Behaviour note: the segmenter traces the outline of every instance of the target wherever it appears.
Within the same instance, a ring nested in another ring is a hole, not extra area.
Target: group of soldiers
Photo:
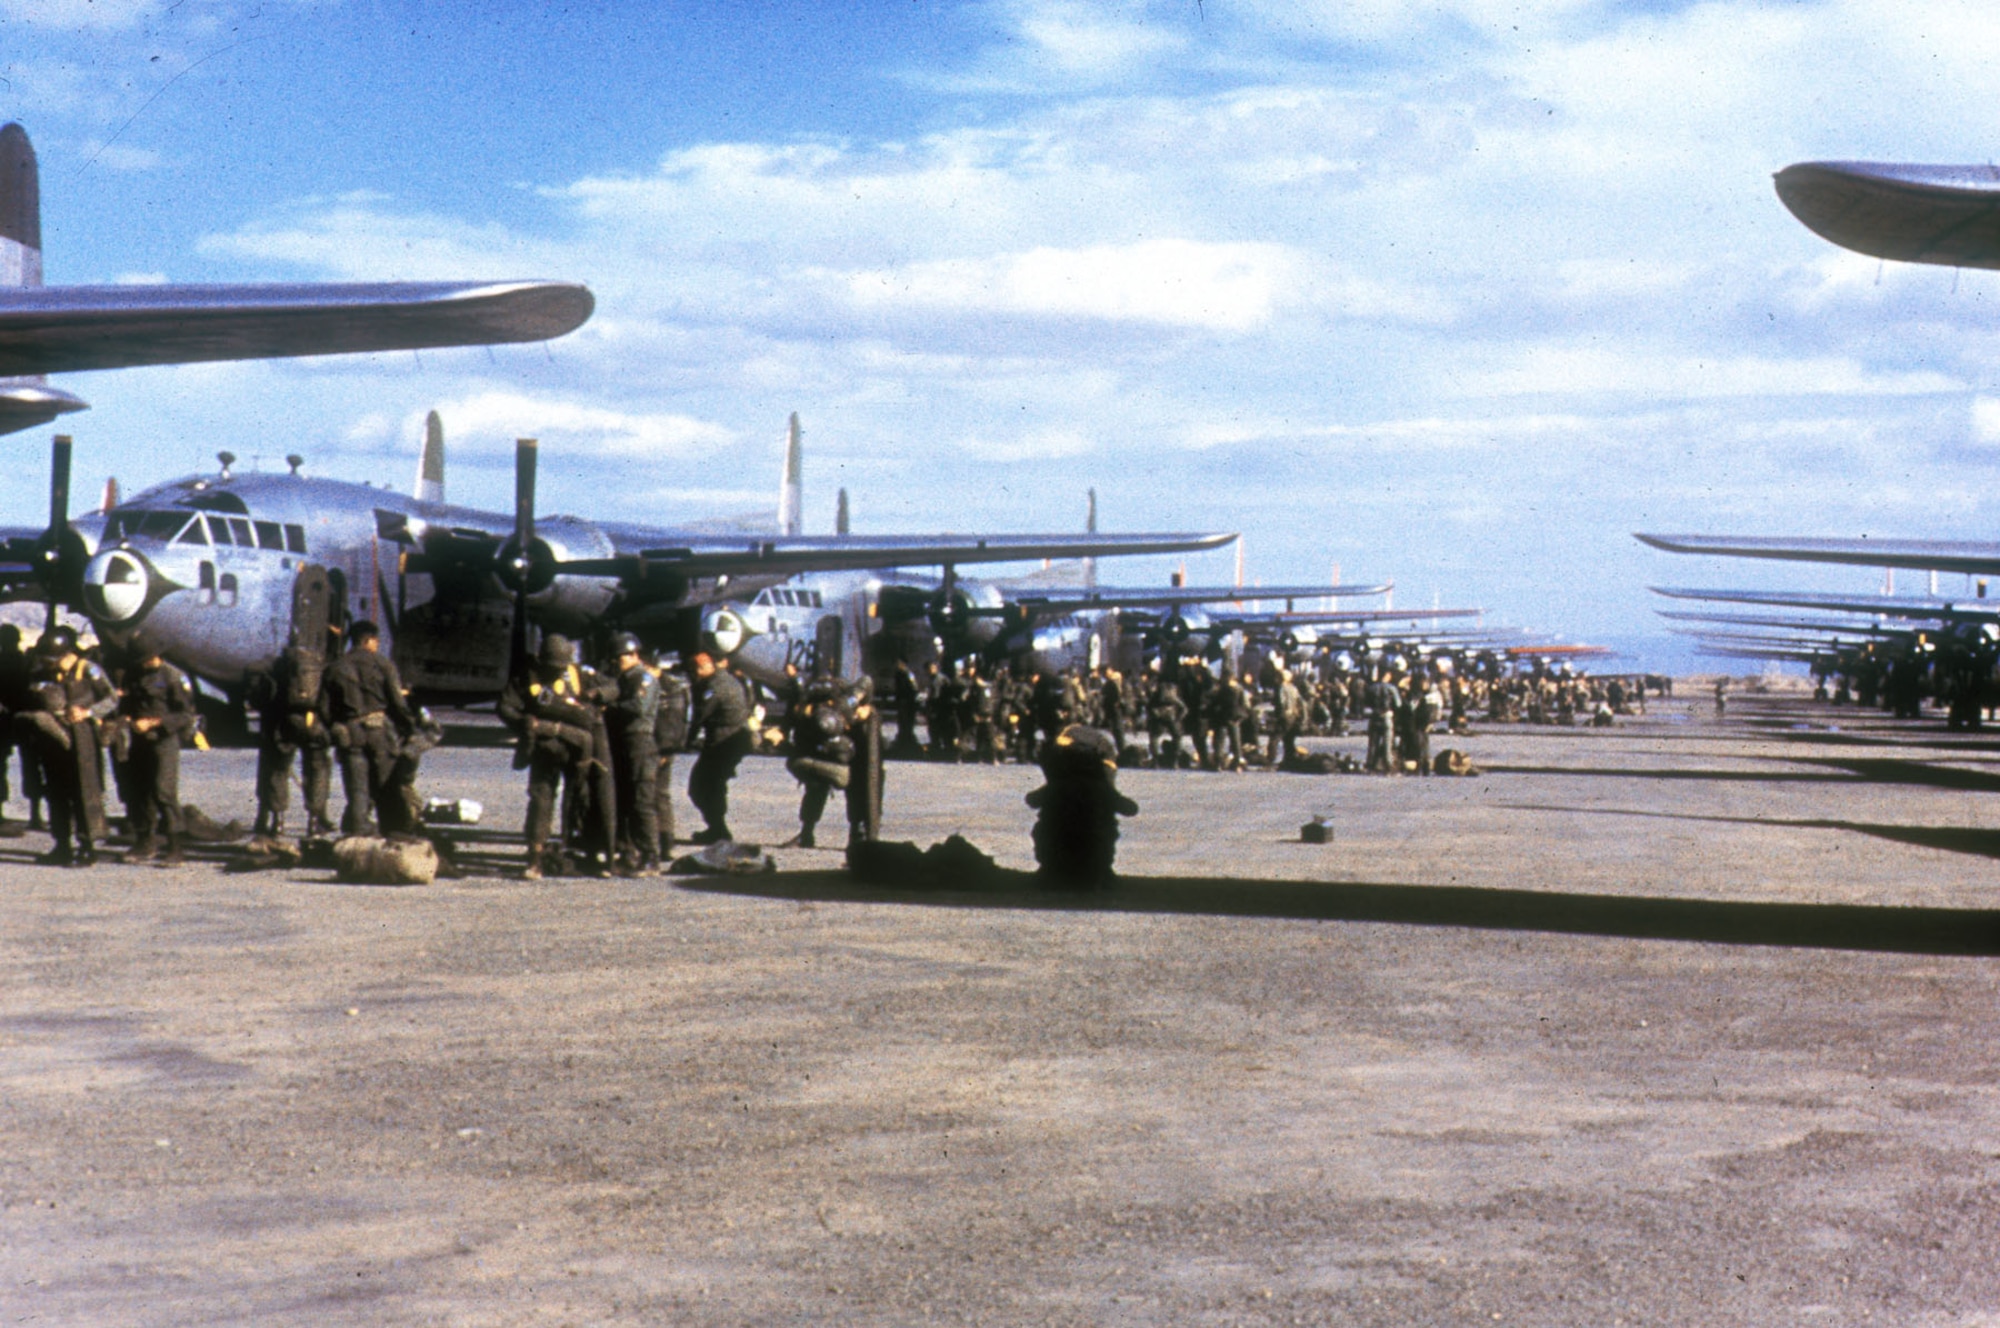
[[[1109,732],[1123,764],[1216,771],[1294,765],[1305,759],[1298,740],[1305,736],[1342,736],[1363,725],[1371,738],[1365,769],[1393,773],[1413,762],[1428,771],[1430,735],[1441,726],[1463,733],[1476,716],[1491,722],[1608,723],[1614,716],[1644,711],[1645,684],[1638,679],[1577,677],[1560,668],[1534,667],[1516,673],[1450,657],[1417,662],[1391,654],[1357,664],[1324,654],[1290,662],[1270,652],[1253,671],[1196,657],[1162,658],[1130,677],[1109,666],[1017,673],[1005,665],[931,663],[921,675],[899,662],[892,681],[896,732],[890,756],[948,761],[1036,761],[1045,744],[1072,722]]]
[[[184,861],[187,811],[178,796],[181,749],[205,745],[193,685],[143,633],[107,664],[101,651],[85,650],[73,629],[58,625],[44,631],[32,652],[22,651],[19,628],[0,624],[0,705],[6,709],[5,742],[19,754],[31,829],[46,829],[55,842],[39,860],[50,865],[87,866],[97,862],[112,829],[106,811],[107,769],[132,842],[123,860],[171,865]],[[292,760],[303,760],[310,833],[330,833],[326,810],[333,765],[338,761],[348,797],[345,827],[351,834],[377,819],[388,833],[415,827],[421,809],[414,792],[417,758],[443,735],[430,716],[409,706],[373,625],[363,620],[348,630],[353,649],[327,667],[303,664],[300,652],[290,650],[255,688],[265,720],[259,767],[259,833],[281,833]],[[6,762],[0,759],[0,801],[4,801]]]

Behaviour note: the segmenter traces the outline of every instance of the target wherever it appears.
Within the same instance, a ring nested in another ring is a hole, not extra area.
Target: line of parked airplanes
[[[1158,646],[1199,652],[1253,628],[1302,646],[1323,626],[1358,635],[1391,617],[1411,624],[1450,615],[1384,609],[1250,614],[1243,603],[1381,594],[1385,585],[1111,590],[1093,585],[1098,557],[1196,552],[1226,545],[1232,534],[877,536],[806,536],[799,525],[796,427],[776,530],[758,536],[534,514],[535,445],[519,443],[512,515],[446,504],[438,438],[412,495],[299,473],[234,475],[226,452],[220,472],[168,481],[97,513],[69,519],[69,443],[59,438],[52,457],[49,524],[40,530],[0,531],[0,594],[81,610],[112,643],[145,635],[214,692],[227,696],[299,631],[301,568],[324,569],[329,591],[318,612],[377,618],[414,686],[436,694],[492,695],[535,629],[587,632],[615,623],[677,646],[704,639],[733,647],[745,667],[762,676],[823,660],[844,672],[881,666],[882,649],[903,651],[914,626],[947,657],[1045,655],[1050,663],[1087,663],[1113,623]],[[586,287],[551,281],[185,286],[44,286],[36,158],[23,129],[0,126],[0,433],[46,423],[87,404],[45,380],[51,371],[545,340],[578,328],[594,309]],[[1790,166],[1775,177],[1780,198],[1804,224],[1834,243],[1884,259],[2000,269],[2000,170],[1825,161]],[[1938,596],[1823,596],[1777,592],[1663,590],[1673,596],[1815,610],[1812,619],[1694,613],[1712,650],[1814,659],[1846,640],[1929,630],[2000,637],[2000,611],[1971,603]],[[1671,552],[1994,574],[2000,571],[2000,543],[1640,535]],[[1087,559],[1083,585],[962,579],[959,566],[1030,559]],[[942,566],[941,578],[885,569]]]
[[[2000,543],[1904,539],[1674,535],[1640,534],[1637,539],[1672,553],[1892,568],[1930,572],[1930,594],[1852,595],[1778,590],[1655,588],[1656,593],[1678,600],[1812,611],[1809,617],[1662,610],[1666,618],[1705,626],[1674,629],[1695,635],[1705,653],[1725,658],[1804,662],[1824,677],[1914,656],[1948,673],[1973,674],[1980,693],[1989,691],[2000,652],[2000,610],[1985,604],[1986,582],[1981,578],[1963,597],[1937,594],[1937,572],[1984,578],[2000,572]],[[1804,225],[1836,245],[1885,260],[2000,270],[2000,170],[1992,166],[1942,166],[1855,162],[1817,162],[1790,166],[1775,176],[1778,196]]]
[[[52,451],[48,525],[0,532],[0,597],[80,611],[112,646],[146,645],[187,670],[215,703],[239,703],[245,682],[293,641],[314,649],[343,615],[374,619],[411,688],[429,697],[493,697],[539,630],[579,635],[628,629],[667,648],[719,647],[756,678],[776,685],[789,667],[884,671],[896,659],[1027,659],[1037,668],[1094,665],[1121,637],[1183,654],[1214,655],[1229,635],[1257,631],[1296,649],[1335,629],[1357,638],[1396,622],[1417,639],[1425,622],[1477,614],[1477,610],[1293,609],[1295,602],[1385,595],[1390,584],[1112,589],[1094,583],[1097,558],[1211,551],[1236,538],[1226,533],[1098,534],[1093,516],[1083,534],[870,536],[804,534],[800,520],[800,437],[793,417],[777,519],[768,531],[656,526],[535,513],[536,444],[517,443],[515,509],[510,515],[446,502],[442,429],[433,416],[412,493],[304,474],[295,455],[286,473],[237,473],[227,452],[217,472],[174,479],[71,519],[71,442],[59,436]],[[548,339],[575,329],[592,311],[587,289],[557,282],[246,286],[43,287],[37,167],[25,132],[11,124],[0,130],[0,283],[0,398],[0,432],[43,423],[86,404],[40,376],[65,369]],[[1082,558],[1080,584],[962,577],[963,565]],[[1246,604],[1281,601],[1287,610],[1254,614]],[[941,566],[941,577],[894,569]]]

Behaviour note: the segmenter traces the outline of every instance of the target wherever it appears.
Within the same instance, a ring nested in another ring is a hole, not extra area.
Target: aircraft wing
[[[687,578],[754,575],[787,576],[803,572],[1021,561],[1025,560],[1198,552],[1225,546],[1237,537],[1232,533],[1156,533],[1123,535],[1061,534],[1040,535],[778,536],[760,538],[705,536],[683,531],[669,533],[603,526],[618,552],[610,558],[566,561],[559,566],[564,573],[626,576],[679,575]]]
[[[1907,619],[1928,620],[1957,619],[1979,621],[2000,621],[2000,604],[1983,608],[1979,600],[1952,600],[1939,597],[1919,596],[1845,595],[1837,593],[1699,589],[1652,587],[1653,592],[1671,598],[1871,614]]]
[[[1007,600],[1033,610],[1069,610],[1093,608],[1137,608],[1372,596],[1386,593],[1394,588],[1391,583],[1366,585],[1246,587],[1178,587],[1156,588],[1070,587],[1011,589],[1006,592]]]
[[[0,290],[0,377],[160,364],[548,340],[571,331],[588,319],[595,302],[586,287],[554,281],[504,282],[32,287]]]
[[[1787,208],[1808,228],[1837,245],[1878,258],[1966,267],[2000,268],[2000,170],[1992,166],[1947,166],[1860,162],[1809,162],[1786,167],[1775,176],[1776,191]]]
[[[1959,572],[1975,575],[2000,574],[2000,543],[1980,542],[1819,538],[1765,538],[1755,537],[1636,534],[1642,542],[1668,552]]]

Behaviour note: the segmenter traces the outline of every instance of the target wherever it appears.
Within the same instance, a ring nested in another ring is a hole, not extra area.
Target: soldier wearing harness
[[[649,875],[658,869],[660,858],[657,787],[658,755],[655,737],[661,700],[660,680],[641,658],[639,640],[630,633],[620,633],[612,639],[611,650],[615,658],[617,696],[606,712],[617,804],[616,839],[621,871]]]
[[[379,814],[384,835],[412,828],[400,823],[400,806],[387,795],[404,739],[417,724],[403,693],[401,680],[393,662],[381,654],[379,630],[371,621],[359,620],[349,629],[350,650],[325,671],[320,708],[339,756],[346,801],[341,830],[347,836],[367,834]]]
[[[701,751],[690,774],[687,795],[704,817],[705,827],[690,838],[693,843],[706,844],[730,840],[731,834],[727,821],[728,784],[754,743],[750,729],[752,706],[743,683],[705,652],[694,656],[696,677],[701,689],[694,722],[702,737]]]
[[[133,646],[138,661],[125,673],[125,689],[117,711],[129,728],[128,770],[126,779],[127,815],[136,841],[124,860],[134,863],[157,860],[163,865],[177,865],[185,861],[181,843],[182,815],[177,791],[181,744],[194,738],[199,723],[191,685],[183,671],[162,659],[157,645],[142,636]],[[164,835],[165,853],[159,853],[159,838]]]
[[[319,705],[323,674],[316,656],[294,644],[287,647],[270,668],[250,680],[248,699],[260,715],[257,778],[258,809],[254,832],[274,838],[284,833],[293,761],[301,761],[301,795],[307,817],[306,837],[313,838],[332,834],[329,804],[333,763],[331,738]]]
[[[117,708],[117,692],[102,668],[80,652],[75,631],[60,625],[46,632],[38,646],[39,667],[34,685],[35,705],[27,714],[27,727],[38,747],[49,805],[49,827],[55,841],[51,851],[38,860],[48,865],[87,866],[96,863],[95,844],[105,838],[99,724]]]
[[[616,696],[595,671],[577,663],[572,642],[553,632],[544,638],[534,665],[509,682],[497,707],[500,716],[519,738],[515,765],[529,772],[524,834],[528,850],[523,878],[537,881],[543,876],[560,798],[580,825],[596,832],[576,836],[584,852],[607,851],[614,839],[615,791],[608,786],[608,741],[600,708]],[[606,778],[598,780],[596,765],[602,758]],[[608,857],[599,867],[602,874],[609,873]]]
[[[655,799],[659,862],[671,859],[675,836],[673,765],[675,755],[685,747],[689,734],[690,690],[686,676],[676,661],[670,665],[664,663],[655,671],[660,691],[654,731],[656,758]]]

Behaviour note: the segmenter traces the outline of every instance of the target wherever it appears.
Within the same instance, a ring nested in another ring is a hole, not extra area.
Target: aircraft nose
[[[136,554],[124,549],[112,549],[97,554],[85,568],[84,591],[88,613],[95,619],[115,624],[129,621],[141,614],[146,607],[150,578],[144,560]]]

